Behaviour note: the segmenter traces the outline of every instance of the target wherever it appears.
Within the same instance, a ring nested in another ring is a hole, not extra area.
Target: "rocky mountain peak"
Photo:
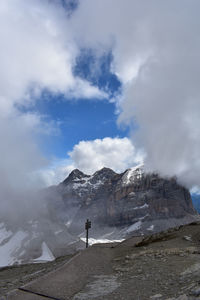
[[[144,173],[144,166],[142,165],[139,165],[135,166],[126,170],[123,175],[122,178],[122,185],[128,185],[132,184],[137,181],[142,179],[142,177]]]
[[[92,177],[93,177],[93,179],[103,180],[106,181],[104,180],[109,179],[116,175],[116,174],[112,169],[104,167],[104,168],[101,169],[95,172]]]
[[[82,179],[87,177],[89,178],[90,176],[85,174],[81,171],[78,169],[74,169],[69,175],[62,183],[65,184],[67,184],[74,181],[78,180],[82,180]]]

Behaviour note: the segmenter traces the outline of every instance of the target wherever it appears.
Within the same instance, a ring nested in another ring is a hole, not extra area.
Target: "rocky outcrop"
[[[176,178],[161,178],[157,173],[146,174],[141,166],[126,170],[123,174],[118,174],[108,168],[104,168],[96,172],[92,175],[87,175],[76,169],[60,184],[56,187],[51,188],[53,192],[59,194],[59,202],[51,201],[54,211],[56,210],[61,217],[66,217],[65,221],[70,223],[69,229],[79,227],[79,223],[83,224],[84,220],[89,217],[92,221],[92,223],[101,226],[109,226],[121,228],[131,226],[130,231],[136,231],[141,230],[142,225],[146,224],[145,230],[155,230],[155,224],[163,230],[166,227],[170,227],[169,220],[172,220],[172,225],[180,225],[181,220],[187,221],[191,221],[192,216],[196,216],[189,191],[184,187],[177,183]]]

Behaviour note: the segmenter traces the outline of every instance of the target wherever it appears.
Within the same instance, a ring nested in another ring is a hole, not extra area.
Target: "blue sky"
[[[102,139],[106,137],[124,137],[129,133],[124,127],[120,129],[116,122],[117,118],[115,105],[105,100],[98,100],[90,101],[82,99],[76,99],[76,101],[67,100],[60,97],[53,97],[49,102],[50,94],[47,100],[40,99],[39,103],[35,109],[39,113],[46,115],[47,120],[51,121],[55,121],[58,125],[59,130],[52,136],[43,143],[42,147],[45,155],[51,156],[55,156],[59,158],[65,158],[68,151],[72,150],[73,146],[82,140],[93,140],[97,138]]]
[[[121,83],[116,76],[110,72],[110,66],[112,61],[112,57],[110,53],[107,54],[98,58],[98,71],[93,73],[91,70],[97,59],[90,49],[84,49],[77,58],[73,71],[74,75],[90,82],[101,90],[106,91],[107,97],[100,99],[95,99],[95,97],[91,99],[67,97],[65,94],[53,94],[44,90],[32,107],[26,108],[26,111],[34,112],[44,116],[47,122],[53,122],[58,125],[54,135],[52,135],[44,141],[41,140],[41,145],[45,156],[52,157],[56,157],[59,159],[66,158],[67,152],[73,149],[74,145],[78,144],[81,140],[89,140],[102,139],[106,137],[117,137],[122,138],[128,136],[128,128],[125,126],[118,126],[117,121],[118,115],[115,102],[114,101],[116,96],[120,94]],[[22,109],[24,112],[24,107]]]
[[[114,97],[118,97],[121,93],[121,83],[115,74],[111,73],[110,68],[112,61],[112,54],[109,52],[97,58],[91,49],[82,49],[73,68],[73,75],[88,81],[93,85],[106,92],[106,96],[100,99],[93,97],[89,99],[82,97],[75,98],[59,93],[52,93],[44,89],[37,99],[33,102],[31,106],[23,106],[19,107],[22,112],[36,113],[42,116],[46,123],[54,124],[56,130],[48,136],[39,138],[40,148],[44,156],[50,160],[53,159],[53,165],[57,159],[59,163],[69,157],[67,152],[72,151],[73,147],[81,141],[91,141],[97,139],[103,139],[108,137],[121,139],[129,135],[129,130],[127,126],[121,126],[117,124],[118,114]],[[98,69],[94,70],[98,64]]]

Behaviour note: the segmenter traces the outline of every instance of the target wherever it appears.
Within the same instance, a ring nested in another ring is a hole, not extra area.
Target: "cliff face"
[[[89,217],[93,223],[97,223],[102,226],[115,226],[119,227],[128,226],[135,224],[147,222],[149,224],[159,220],[180,219],[197,214],[195,213],[189,191],[185,188],[177,183],[176,178],[167,179],[159,177],[157,174],[145,174],[140,166],[127,170],[121,174],[116,173],[110,169],[104,168],[90,176],[83,173],[76,169],[58,186],[53,188],[61,197],[59,204],[63,215],[65,210],[70,215],[72,211],[73,217],[70,222],[75,228],[77,223],[82,222]]]

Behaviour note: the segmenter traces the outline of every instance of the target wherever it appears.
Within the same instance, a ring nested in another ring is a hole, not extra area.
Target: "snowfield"
[[[55,260],[55,258],[51,251],[48,247],[46,243],[44,241],[42,244],[42,255],[33,261],[38,263],[43,262],[51,261]]]
[[[18,231],[18,232],[12,235],[7,242],[3,243],[1,243],[0,248],[0,267],[4,267],[10,265],[11,265],[17,262],[20,263],[20,260],[16,258],[16,253],[21,247],[23,242],[28,235],[27,233],[22,231]],[[8,233],[7,231],[4,231],[5,234],[4,239],[5,240],[7,239]],[[2,229],[1,231],[1,235],[3,233]]]

